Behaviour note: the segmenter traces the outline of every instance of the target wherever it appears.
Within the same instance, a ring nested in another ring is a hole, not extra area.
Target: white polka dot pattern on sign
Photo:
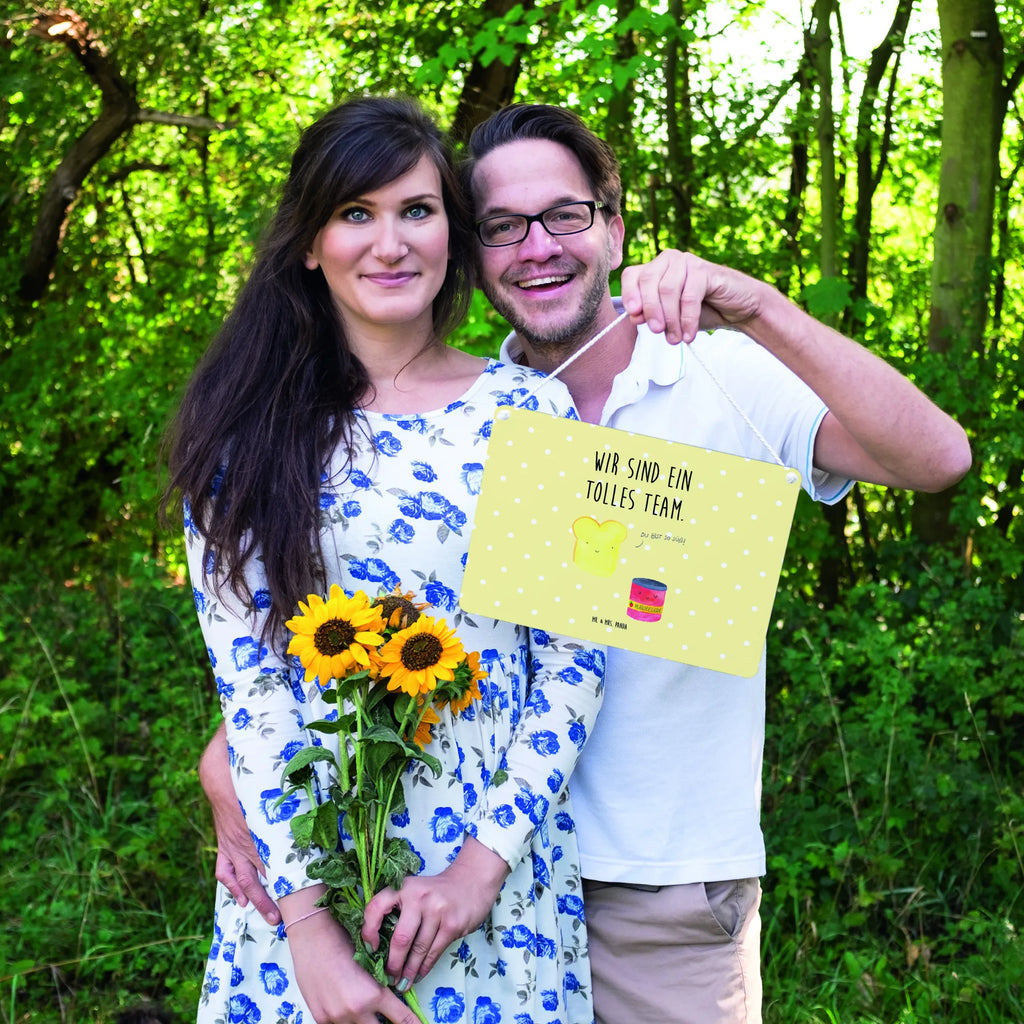
[[[757,667],[799,488],[799,475],[787,468],[571,421],[528,423],[536,414],[516,409],[508,421],[495,424],[490,459],[485,469],[462,602],[468,611],[565,630],[572,621],[575,636],[740,675],[751,675]],[[617,538],[618,550],[580,559],[574,525],[584,518],[593,537]],[[635,595],[660,593],[657,606]],[[500,589],[483,581],[503,579]]]

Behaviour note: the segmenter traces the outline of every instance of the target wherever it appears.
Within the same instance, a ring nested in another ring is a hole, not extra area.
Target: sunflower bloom
[[[449,702],[449,706],[453,715],[461,714],[475,700],[481,700],[481,693],[477,682],[488,677],[487,671],[480,670],[479,652],[468,652],[466,656],[466,661],[471,673],[471,678],[468,686],[462,696]]]
[[[464,647],[453,631],[448,628],[444,619],[437,620],[429,616],[420,616],[414,624],[398,633],[379,650],[380,678],[388,678],[388,690],[400,690],[413,696],[432,691],[440,680],[453,680],[453,671],[464,658]]]
[[[411,741],[422,750],[430,743],[433,737],[431,726],[441,721],[440,717],[432,706],[427,706]]]
[[[415,601],[415,593],[411,591],[402,592],[401,584],[397,584],[390,593],[380,595],[374,600],[373,605],[381,610],[382,618],[388,627],[399,629],[404,629],[410,626],[419,618],[420,612],[428,607],[428,603],[419,603]]]
[[[384,641],[382,634],[384,626],[379,609],[370,606],[368,597],[361,591],[348,599],[339,585],[333,584],[327,602],[314,593],[308,596],[308,605],[300,601],[301,614],[287,621],[284,625],[295,634],[288,647],[288,653],[298,656],[305,670],[305,681],[319,680],[322,687],[331,679],[342,679],[351,671],[370,667],[372,650]]]

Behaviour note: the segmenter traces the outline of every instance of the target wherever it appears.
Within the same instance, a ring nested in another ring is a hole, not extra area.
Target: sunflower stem
[[[357,805],[362,812],[359,816],[362,820],[355,823],[357,827],[352,830],[353,841],[356,846],[364,897],[364,908],[375,893],[373,883],[375,879],[375,871],[371,876],[370,865],[367,858],[367,842],[370,838],[367,823],[364,817],[366,807],[362,792],[357,792]],[[358,790],[364,777],[362,742],[365,713],[366,688],[361,685],[355,697],[356,711],[356,734],[354,746],[355,770],[355,785]]]
[[[413,987],[410,987],[404,995],[404,1000],[420,1021],[424,1024],[430,1024],[430,1023],[423,1010],[416,995]]]

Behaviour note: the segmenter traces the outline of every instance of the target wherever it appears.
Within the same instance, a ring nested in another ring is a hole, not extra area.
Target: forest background
[[[622,161],[630,261],[673,245],[762,277],[908,374],[971,433],[975,467],[956,489],[933,497],[862,485],[834,510],[800,500],[770,632],[764,819],[770,860],[762,910],[767,1022],[1024,1022],[1024,712],[1021,339],[1024,328],[1021,203],[1024,17],[1019,0],[857,0],[646,0],[466,3],[284,0],[84,0],[71,10],[4,3],[0,11],[0,294],[0,823],[0,1022],[101,1022],[134,1005],[158,1001],[183,1022],[194,1015],[212,919],[214,841],[196,777],[196,759],[219,713],[176,534],[157,525],[159,440],[170,409],[243,278],[302,126],[354,91],[412,93],[463,141],[471,126],[511,99],[566,103],[614,145]],[[479,297],[457,341],[476,353],[494,353],[505,327]]]

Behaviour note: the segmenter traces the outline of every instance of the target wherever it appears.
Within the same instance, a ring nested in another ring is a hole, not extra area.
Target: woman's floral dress
[[[441,778],[419,763],[405,775],[406,811],[392,818],[393,834],[405,836],[422,859],[424,873],[437,874],[451,862],[468,833],[504,858],[512,868],[491,915],[478,930],[451,946],[415,990],[428,1018],[447,1024],[588,1024],[593,1020],[588,959],[574,827],[566,783],[600,706],[605,652],[570,639],[466,614],[457,604],[495,407],[516,403],[575,418],[568,394],[560,384],[548,382],[541,398],[529,395],[539,379],[531,371],[491,361],[463,398],[436,412],[405,416],[368,413],[360,416],[359,449],[350,471],[334,466],[321,487],[322,537],[330,582],[371,595],[401,585],[456,630],[467,651],[478,651],[489,678],[480,682],[483,699],[457,719],[445,708],[428,750],[443,762]],[[338,741],[302,726],[332,713],[295,659],[286,661],[258,641],[269,598],[254,571],[252,607],[244,608],[227,591],[217,596],[203,573],[203,540],[186,514],[186,535],[195,596],[226,719],[235,788],[266,870],[268,892],[277,897],[310,884],[304,869],[313,857],[293,843],[288,820],[305,806],[297,795],[280,804],[282,766],[303,744]],[[197,1019],[205,1024],[314,1024],[296,985],[286,935],[218,886],[215,928]]]

